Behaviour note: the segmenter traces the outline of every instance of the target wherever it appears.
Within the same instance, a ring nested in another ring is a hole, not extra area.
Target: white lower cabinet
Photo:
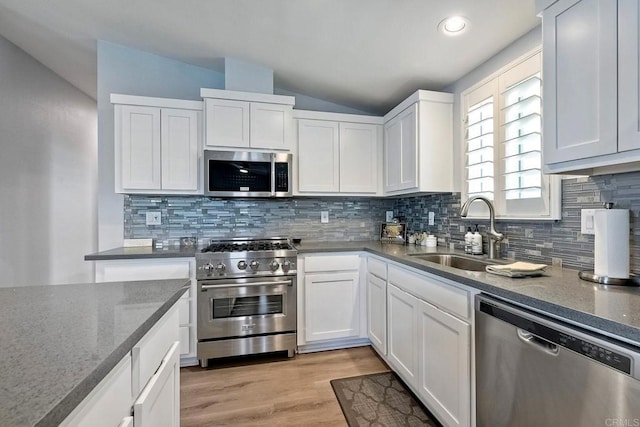
[[[367,282],[368,318],[368,329],[371,342],[385,360],[443,425],[450,427],[468,427],[472,425],[472,373],[471,356],[472,336],[471,289],[427,273],[390,263],[386,272],[382,262],[369,259],[369,270]],[[380,297],[383,293],[386,288],[386,331],[380,326],[381,310]],[[387,279],[383,279],[379,275],[386,275]]]
[[[367,279],[367,321],[368,337],[377,351],[383,355],[387,355],[387,285],[386,280],[369,273]]]
[[[418,374],[418,320],[419,300],[413,296],[401,290],[394,285],[388,284],[388,293],[387,315],[388,323],[388,362],[407,384],[415,388],[417,384]]]
[[[174,305],[143,337],[88,395],[60,425],[64,426],[121,427],[134,425],[138,427],[159,426],[173,427],[180,425],[180,381],[179,370],[180,366],[178,333],[179,315],[177,305]]]
[[[431,411],[447,426],[470,426],[471,388],[470,350],[471,328],[469,324],[456,318],[428,303],[420,300],[419,305],[419,352],[420,356],[418,384],[418,394],[425,402]]]
[[[180,355],[183,366],[198,364],[195,355],[195,333],[196,329],[195,322],[195,300],[195,262],[193,258],[172,258],[167,259],[128,259],[96,261],[95,282],[102,282],[174,279],[192,279],[191,289],[185,293],[177,303],[179,314],[179,326]],[[122,312],[120,316],[136,316],[136,312]]]
[[[360,273],[364,268],[364,258],[355,253],[333,253],[329,254],[306,254],[298,257],[298,314],[298,351],[302,353],[306,352],[368,345],[366,310],[366,275]]]
[[[306,323],[305,338],[307,342],[343,338],[356,337],[360,335],[359,272],[311,274],[306,275],[304,284],[305,288],[305,319]]]
[[[175,341],[163,359],[159,367],[140,394],[133,406],[134,427],[152,427],[159,426],[176,427],[180,425],[180,372],[179,347],[180,343]]]

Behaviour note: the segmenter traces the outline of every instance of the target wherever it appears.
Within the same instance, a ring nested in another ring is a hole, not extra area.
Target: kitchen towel
[[[612,278],[629,278],[629,264],[630,260],[629,251],[629,210],[623,209],[599,209],[595,211],[594,224],[594,241],[595,245],[594,266],[594,273],[599,276],[604,276]]]
[[[515,263],[503,265],[489,265],[486,267],[486,271],[493,274],[516,278],[540,276],[548,265],[542,264],[536,264],[524,262],[515,262]]]

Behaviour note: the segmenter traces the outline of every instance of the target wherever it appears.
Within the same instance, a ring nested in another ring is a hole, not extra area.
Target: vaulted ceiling
[[[96,40],[101,39],[220,71],[221,58],[232,57],[273,68],[276,87],[367,111],[384,113],[416,89],[440,90],[458,79],[540,23],[534,12],[534,0],[106,0],[0,0],[0,34],[18,46],[90,96],[96,98]],[[438,22],[450,15],[462,15],[469,20],[468,31],[454,38],[438,32]]]

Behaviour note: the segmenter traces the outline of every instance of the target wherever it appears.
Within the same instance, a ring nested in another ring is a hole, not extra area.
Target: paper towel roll
[[[594,224],[595,240],[595,257],[594,274],[601,276],[605,276],[613,278],[629,278],[629,210],[621,209],[600,209],[595,212]]]

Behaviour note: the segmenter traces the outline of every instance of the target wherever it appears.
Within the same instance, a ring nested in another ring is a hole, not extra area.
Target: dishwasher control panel
[[[571,350],[609,366],[615,369],[630,375],[632,362],[631,358],[601,346],[562,332],[558,332],[558,344]]]

